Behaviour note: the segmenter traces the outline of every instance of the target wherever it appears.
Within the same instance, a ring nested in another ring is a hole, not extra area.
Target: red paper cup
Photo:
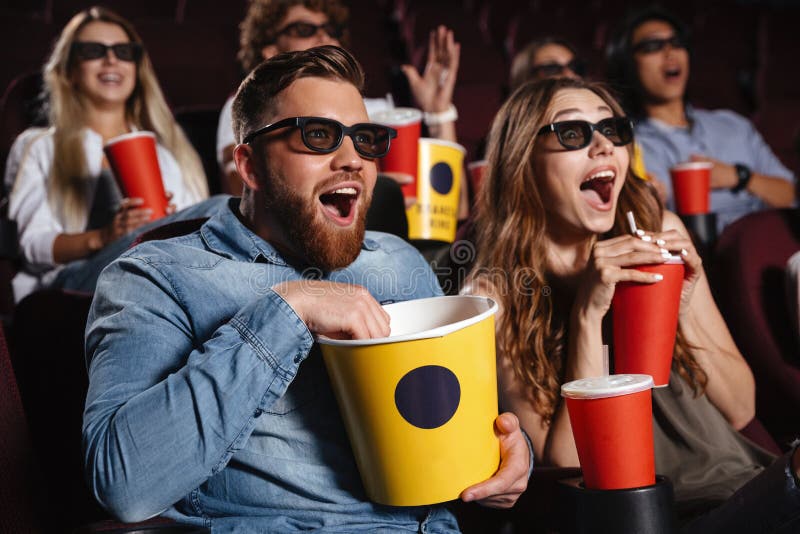
[[[168,203],[157,157],[155,136],[152,132],[140,131],[121,135],[110,140],[104,145],[104,150],[113,172],[125,196],[131,198],[141,198],[144,202],[141,207],[153,210],[151,221],[165,216]]]
[[[636,270],[662,274],[663,280],[651,284],[631,282],[622,282],[617,284],[612,302],[613,320],[614,372],[619,374],[630,373],[652,375],[656,388],[668,385],[678,321],[681,292],[684,276],[684,263],[679,257],[675,256],[663,264],[637,266]]]
[[[470,162],[467,166],[471,187],[474,195],[478,195],[488,167],[487,159]]]
[[[652,377],[645,375],[624,374],[581,379],[564,384],[560,394],[565,397],[571,425],[586,488],[607,490],[636,488],[655,484],[655,469],[651,390],[653,384]]]
[[[372,115],[369,120],[397,129],[398,136],[392,140],[389,153],[380,160],[381,172],[392,173],[398,173],[404,175],[401,187],[405,197],[417,197],[418,149],[418,143],[421,133],[421,123],[422,115],[421,111],[411,108],[393,108],[395,109],[382,110]]]
[[[705,214],[709,212],[710,175],[713,164],[708,162],[685,162],[672,167],[670,171],[676,208],[677,212],[682,215]]]

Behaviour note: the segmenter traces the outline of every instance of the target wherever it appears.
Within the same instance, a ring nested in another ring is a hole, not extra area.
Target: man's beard
[[[282,178],[273,172],[265,182],[265,207],[272,218],[277,221],[289,241],[287,244],[308,267],[318,268],[324,272],[328,272],[346,267],[355,261],[360,252],[365,233],[366,208],[370,205],[371,196],[361,178],[349,176],[344,179],[339,175],[320,183],[314,190],[310,199],[304,198],[288,187]],[[339,227],[324,218],[317,205],[320,193],[335,184],[346,180],[356,180],[362,183],[363,203],[354,202],[350,209],[359,209],[351,226],[346,228]]]

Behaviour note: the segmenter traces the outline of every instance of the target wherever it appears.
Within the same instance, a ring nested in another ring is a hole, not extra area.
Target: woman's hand
[[[145,202],[140,198],[123,198],[112,222],[101,230],[102,245],[105,246],[117,239],[135,230],[148,222],[152,215],[152,210],[148,208],[139,208]]]
[[[165,210],[167,216],[173,214],[177,211],[176,205],[172,201],[174,197],[173,193],[169,191],[165,191],[166,198],[168,203]]]
[[[637,265],[663,263],[669,254],[667,250],[655,243],[652,238],[644,239],[635,236],[625,235],[595,243],[578,289],[573,311],[583,314],[592,321],[601,321],[609,310],[617,282],[657,283],[660,279],[660,275],[637,270],[633,267]]]
[[[436,30],[432,31],[429,37],[428,55],[424,73],[421,77],[413,65],[404,65],[402,69],[408,80],[411,91],[415,100],[421,109],[426,112],[442,112],[448,109],[452,101],[452,97],[457,77],[460,55],[460,44],[455,42],[453,32],[444,26],[439,26]]]
[[[662,247],[681,257],[685,265],[684,281],[681,294],[680,314],[683,315],[687,312],[696,285],[703,272],[702,267],[702,261],[693,244],[690,238],[674,229],[671,229],[667,231],[659,233],[645,233],[653,242]]]

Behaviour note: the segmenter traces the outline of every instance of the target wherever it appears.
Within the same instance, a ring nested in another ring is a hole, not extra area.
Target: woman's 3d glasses
[[[142,55],[143,50],[140,44],[132,42],[107,45],[99,42],[87,41],[77,41],[72,43],[71,50],[76,57],[82,60],[96,60],[107,56],[109,50],[113,51],[115,57],[120,61],[133,62],[138,62]]]
[[[541,135],[551,133],[555,133],[560,144],[567,150],[576,150],[584,148],[590,144],[594,131],[598,132],[609,140],[616,146],[623,146],[629,144],[633,139],[633,124],[627,117],[613,117],[605,119],[593,124],[587,121],[575,120],[556,122],[542,127],[537,134]]]

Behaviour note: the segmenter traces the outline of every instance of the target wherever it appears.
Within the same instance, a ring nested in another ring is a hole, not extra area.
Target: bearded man
[[[160,514],[183,522],[211,527],[213,532],[368,531],[457,532],[456,520],[444,506],[390,507],[368,503],[314,336],[374,338],[390,335],[389,319],[381,303],[442,295],[435,276],[418,252],[397,237],[364,231],[365,215],[376,178],[376,160],[388,151],[394,131],[369,122],[361,95],[363,72],[353,57],[339,47],[329,46],[277,55],[254,70],[240,86],[232,109],[238,144],[233,155],[245,183],[244,194],[207,221],[197,232],[163,241],[146,242],[117,259],[101,276],[88,322],[86,348],[90,378],[83,432],[87,477],[99,502],[123,521],[136,521]],[[529,444],[513,414],[503,414],[494,422],[501,449],[501,466],[492,478],[465,489],[460,498],[496,507],[511,507],[526,487],[532,461]],[[389,284],[375,273],[391,274]]]

